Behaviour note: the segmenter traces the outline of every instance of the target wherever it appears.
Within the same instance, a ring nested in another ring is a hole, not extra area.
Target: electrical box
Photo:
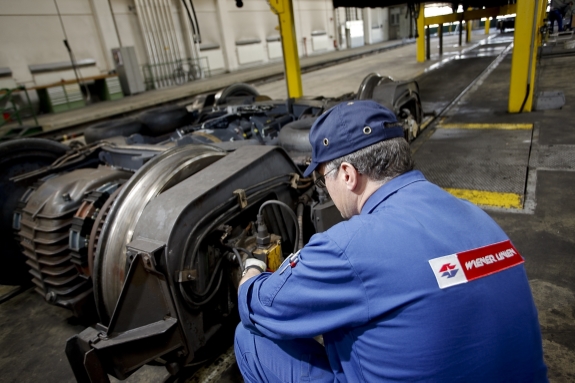
[[[112,55],[114,60],[115,66],[123,93],[126,95],[130,95],[140,93],[146,90],[143,78],[137,59],[134,46],[125,47],[117,48],[112,49]]]

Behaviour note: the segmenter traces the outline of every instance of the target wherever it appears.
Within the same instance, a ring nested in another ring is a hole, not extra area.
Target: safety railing
[[[199,58],[188,58],[171,62],[148,64],[143,65],[144,81],[146,86],[146,90],[158,89],[182,84],[211,76],[208,59],[207,57],[201,57]]]
[[[21,86],[13,89],[5,88],[0,90],[0,128],[9,123],[16,121],[19,126],[6,131],[0,132],[0,140],[16,137],[19,137],[34,133],[38,128],[38,122],[35,111],[25,86]],[[32,116],[35,123],[35,127],[24,127],[22,121],[22,114]],[[26,98],[25,105],[21,106],[16,103],[13,96],[19,92],[23,92]]]

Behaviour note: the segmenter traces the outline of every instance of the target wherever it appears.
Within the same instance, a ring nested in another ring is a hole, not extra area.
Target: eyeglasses
[[[326,188],[325,177],[325,176],[333,171],[338,169],[338,167],[332,169],[326,173],[316,178],[315,183],[314,181],[315,186],[316,186],[320,188]]]

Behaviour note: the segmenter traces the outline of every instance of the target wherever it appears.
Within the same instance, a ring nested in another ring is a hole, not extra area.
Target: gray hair
[[[381,141],[342,157],[326,162],[325,174],[334,169],[338,169],[327,177],[335,177],[339,169],[340,165],[344,162],[348,162],[361,174],[365,175],[372,181],[384,183],[414,168],[414,161],[411,154],[410,144],[402,137],[399,137]]]

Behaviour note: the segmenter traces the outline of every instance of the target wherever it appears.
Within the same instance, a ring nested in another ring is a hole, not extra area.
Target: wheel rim
[[[206,167],[226,154],[217,148],[201,145],[188,145],[170,149],[151,160],[134,175],[124,186],[114,202],[102,229],[101,236],[96,248],[93,277],[95,287],[94,291],[98,312],[102,321],[108,321],[112,314],[123,285],[126,269],[126,245],[131,241],[133,232],[138,220],[147,204],[164,191]]]

